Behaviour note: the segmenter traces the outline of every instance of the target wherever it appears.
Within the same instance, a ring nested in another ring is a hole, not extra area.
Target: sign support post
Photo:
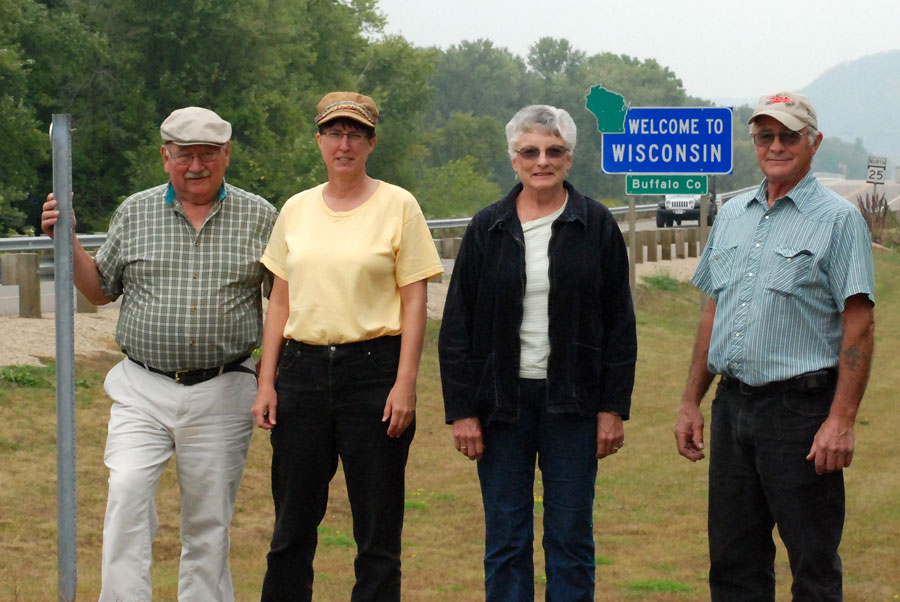
[[[629,231],[629,281],[632,297],[633,306],[636,306],[636,261],[637,245],[635,196],[630,194],[628,197],[629,209],[628,215]]]
[[[52,117],[51,136],[53,155],[53,192],[58,204],[59,216],[54,232],[54,258],[57,396],[57,476],[58,518],[58,598],[60,602],[75,602],[77,577],[76,482],[75,459],[75,415],[73,249],[72,202],[72,160],[71,115],[55,113]]]

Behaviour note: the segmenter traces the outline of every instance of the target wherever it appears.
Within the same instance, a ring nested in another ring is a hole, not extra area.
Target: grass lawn
[[[662,277],[638,290],[639,363],[631,422],[626,423],[626,446],[619,454],[600,462],[594,513],[597,562],[597,600],[707,601],[706,464],[691,464],[677,454],[672,433],[699,313],[699,295],[694,289]],[[407,515],[403,543],[404,601],[483,601],[483,518],[475,465],[454,451],[443,417],[436,352],[437,322],[429,324],[419,385],[418,428],[408,467]],[[847,472],[848,512],[842,551],[847,602],[876,602],[900,599],[900,472],[895,461],[900,455],[896,403],[900,382],[900,253],[877,251],[876,256],[877,303],[876,352],[871,381],[858,418],[856,457]],[[0,601],[52,601],[57,599],[55,402],[53,365],[40,368],[0,367]],[[105,372],[120,357],[104,353],[79,362],[77,369],[78,598],[95,599],[99,592],[99,560],[107,477],[103,456],[109,402],[101,387]],[[270,453],[266,433],[256,430],[233,523],[232,568],[238,601],[258,600],[273,519],[268,472]],[[315,601],[349,600],[354,553],[348,504],[341,474],[333,482],[328,513],[322,525],[316,562]],[[179,504],[173,469],[163,475],[158,498],[160,528],[154,547],[153,580],[156,600],[175,600],[177,587]],[[539,474],[535,489],[537,596],[543,600],[544,571],[540,549],[542,497]],[[790,570],[780,544],[776,565],[779,600],[789,600]]]

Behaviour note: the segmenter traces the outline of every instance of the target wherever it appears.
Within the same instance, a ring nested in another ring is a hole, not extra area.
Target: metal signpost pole
[[[710,213],[709,203],[710,201],[708,193],[700,196],[700,211],[699,226],[700,242],[701,252],[703,247],[705,247],[706,241],[708,237],[708,217]]]
[[[638,251],[636,241],[637,236],[636,231],[636,222],[635,199],[634,195],[628,195],[629,210],[628,212],[629,234],[629,282],[632,295],[633,306],[636,308],[636,264],[637,260],[636,255]]]
[[[52,118],[51,135],[53,155],[53,192],[58,204],[59,216],[54,232],[56,357],[57,385],[57,472],[58,514],[58,585],[60,602],[74,602],[76,593],[77,575],[76,501],[75,475],[74,356],[73,270],[72,181],[71,114],[54,114]]]
[[[701,201],[699,227],[700,238],[699,243],[700,251],[698,255],[702,255],[702,252],[705,247],[708,236],[707,216],[709,215],[709,194],[705,194],[701,196]],[[707,296],[704,292],[698,290],[700,302],[700,311],[702,312],[706,304]]]

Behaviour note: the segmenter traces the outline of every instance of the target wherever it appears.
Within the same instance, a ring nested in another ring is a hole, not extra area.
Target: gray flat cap
[[[186,107],[174,111],[161,123],[160,132],[163,143],[172,143],[182,146],[202,144],[222,146],[230,140],[232,129],[230,123],[224,120],[217,114],[211,110],[199,107]]]

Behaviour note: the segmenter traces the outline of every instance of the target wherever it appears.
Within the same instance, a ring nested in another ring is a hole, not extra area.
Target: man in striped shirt
[[[160,476],[174,453],[181,496],[181,554],[178,601],[234,601],[229,563],[229,528],[253,429],[250,409],[257,390],[251,353],[261,340],[261,286],[265,270],[259,263],[277,214],[268,200],[225,183],[224,175],[230,160],[231,125],[212,111],[194,106],[173,111],[161,126],[161,157],[169,182],[132,195],[117,208],[111,220],[107,239],[94,259],[74,240],[74,277],[76,286],[93,303],[101,306],[122,296],[116,339],[125,356],[106,376],[105,389],[112,401],[104,462],[110,470],[109,494],[103,533],[101,602],[151,600],[151,546],[158,524],[154,500]],[[42,213],[42,230],[51,236],[59,214],[51,194]]]
[[[805,96],[791,91],[762,96],[748,123],[764,179],[757,190],[731,199],[720,211],[692,282],[711,297],[703,311],[675,433],[679,453],[694,462],[704,458],[703,418],[699,404],[716,374],[721,375],[712,408],[709,499],[710,585],[712,601],[775,600],[773,528],[776,524],[790,557],[794,600],[842,600],[842,572],[838,550],[844,522],[843,468],[850,466],[854,449],[854,420],[867,383],[874,339],[874,280],[870,236],[862,215],[851,203],[821,185],[810,171],[812,160],[821,143],[815,110]]]

